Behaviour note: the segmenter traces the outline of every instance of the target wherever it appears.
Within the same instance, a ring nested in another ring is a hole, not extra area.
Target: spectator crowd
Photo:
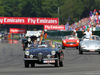
[[[87,28],[90,28],[91,31],[95,31],[100,30],[100,10],[98,11],[96,11],[96,9],[92,12],[91,10],[90,13],[89,17],[85,18],[82,19],[77,22],[74,23],[70,25],[69,24],[67,21],[67,25],[66,23],[65,27],[67,31],[70,30],[68,31],[77,30],[78,31],[87,30]]]

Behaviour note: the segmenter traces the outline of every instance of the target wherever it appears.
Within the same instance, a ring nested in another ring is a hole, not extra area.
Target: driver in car
[[[49,40],[49,45],[47,46],[51,47],[52,46],[52,42],[50,41]]]
[[[73,36],[77,37],[77,34],[75,29],[72,34]]]
[[[76,39],[78,39],[77,36],[76,30],[75,29],[71,35],[72,36]]]
[[[51,43],[54,41],[49,41],[49,43],[48,47],[56,48],[54,47],[56,46]]]
[[[38,44],[37,40],[34,40],[34,47],[37,47],[38,45]]]

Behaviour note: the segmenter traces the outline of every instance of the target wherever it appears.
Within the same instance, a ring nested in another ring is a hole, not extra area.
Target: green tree
[[[79,20],[84,17],[88,17],[89,15],[90,10],[93,10],[95,2],[94,0],[90,1],[92,0],[66,0],[64,4],[64,5],[61,6],[61,10],[62,8],[61,13],[61,21],[62,23],[66,23],[68,20],[68,18],[72,19],[68,22],[72,23]]]
[[[4,8],[5,11],[4,16],[8,16],[12,17],[10,16],[16,17],[21,16],[21,5],[19,4],[21,4],[23,0],[12,0],[14,1],[10,0],[3,0],[3,4]]]
[[[0,0],[0,16],[4,16],[5,10],[4,9],[3,2],[4,1]]]

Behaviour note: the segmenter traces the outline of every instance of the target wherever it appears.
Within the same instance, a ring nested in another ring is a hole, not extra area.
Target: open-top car
[[[79,37],[72,36],[74,35],[70,35],[68,36],[64,36],[62,39],[62,49],[65,49],[65,47],[76,47],[76,49],[78,49],[79,43],[80,42],[78,38]]]
[[[83,36],[80,42],[79,47],[79,54],[83,54],[83,52],[99,52],[100,55],[100,37],[95,35],[92,35],[91,38],[86,38],[86,36]]]
[[[33,67],[35,66],[35,63],[40,64],[52,64],[56,67],[61,66],[59,67],[63,66],[63,62],[64,56],[62,49],[61,50],[60,45],[56,45],[58,44],[52,41],[42,41],[40,45],[40,43],[35,43],[37,42],[33,43],[32,44],[29,48],[28,47],[25,51],[24,59],[25,67],[29,67],[29,65],[30,63],[32,68]]]

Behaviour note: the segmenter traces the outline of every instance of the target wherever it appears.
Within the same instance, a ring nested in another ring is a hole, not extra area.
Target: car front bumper
[[[45,59],[41,59],[44,60],[58,60],[58,58],[43,58]],[[37,60],[39,59],[33,58],[24,58],[24,60]]]
[[[40,59],[32,58],[24,58],[24,61],[33,61],[35,63],[47,64],[50,63],[55,63],[56,60],[60,60],[57,58],[45,58],[40,61],[38,60]]]
[[[79,43],[73,44],[69,44],[63,43],[62,42],[63,46],[68,47],[78,47],[79,45]]]
[[[100,49],[82,49],[83,52],[100,52]]]

